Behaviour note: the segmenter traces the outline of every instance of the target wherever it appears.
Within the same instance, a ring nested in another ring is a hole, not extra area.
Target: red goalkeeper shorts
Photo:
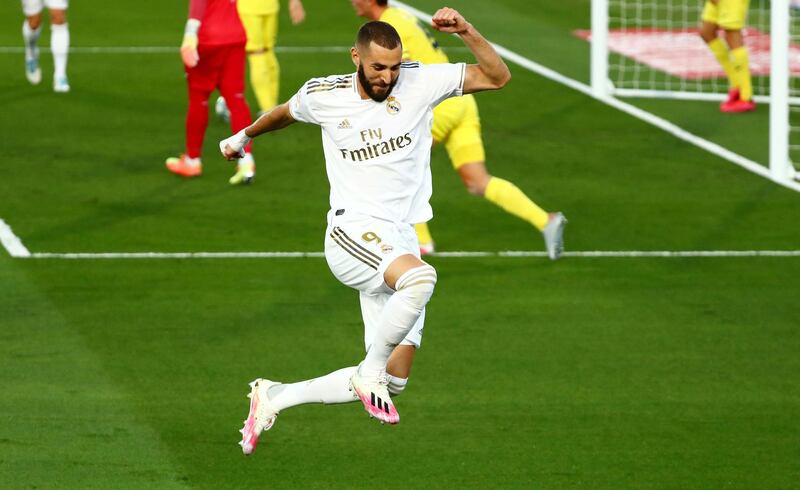
[[[188,80],[189,88],[200,91],[211,92],[216,89],[240,93],[244,92],[245,58],[245,43],[228,45],[198,46],[199,62],[194,68],[185,67]]]

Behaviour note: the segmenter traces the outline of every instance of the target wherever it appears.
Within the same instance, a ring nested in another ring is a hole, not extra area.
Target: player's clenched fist
[[[251,139],[245,132],[246,128],[245,128],[234,135],[219,142],[220,151],[225,159],[230,161],[244,157],[244,148],[249,143]]]
[[[445,7],[438,10],[432,17],[432,27],[440,32],[460,34],[464,32],[468,29],[469,25],[461,14],[453,8]]]

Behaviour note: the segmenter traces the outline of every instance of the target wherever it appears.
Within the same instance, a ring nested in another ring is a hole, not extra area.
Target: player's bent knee
[[[433,293],[437,280],[437,274],[435,269],[428,264],[425,264],[406,271],[396,282],[396,292],[402,292],[417,308],[421,309],[426,305]]]
[[[471,194],[479,196],[483,196],[491,177],[486,168],[483,161],[474,162],[461,164],[458,168],[458,172],[467,191]]]
[[[470,194],[478,196],[483,196],[485,192],[486,187],[486,183],[482,182],[474,181],[466,181],[465,179],[464,184],[466,189]]]
[[[66,10],[50,10],[50,14],[51,24],[58,25],[66,23]]]
[[[42,20],[42,18],[41,13],[30,16],[27,19],[30,29],[35,30],[39,28],[41,24]]]
[[[391,395],[395,396],[400,395],[404,391],[406,386],[408,382],[408,378],[401,378],[389,375],[389,383],[387,388]]]

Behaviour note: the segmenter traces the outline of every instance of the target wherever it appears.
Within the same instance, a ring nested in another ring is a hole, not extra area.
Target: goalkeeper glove
[[[192,68],[198,64],[199,60],[199,55],[197,50],[198,42],[198,34],[201,22],[196,19],[189,19],[186,24],[185,32],[180,50],[183,62],[187,67]]]

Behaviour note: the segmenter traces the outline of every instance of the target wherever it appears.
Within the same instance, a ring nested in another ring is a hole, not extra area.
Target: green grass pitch
[[[800,258],[570,258],[554,263],[538,258],[431,258],[440,276],[409,387],[396,402],[404,420],[395,428],[369,421],[360,405],[298,407],[284,412],[250,459],[236,445],[247,406],[247,382],[260,375],[287,382],[316,376],[357,362],[364,352],[357,295],[334,280],[323,259],[22,260],[0,254],[0,488],[294,488],[791,489],[800,482]],[[180,59],[176,54],[71,54],[68,68],[73,92],[61,97],[50,91],[51,57],[43,54],[44,81],[39,88],[26,84],[21,53],[0,51],[0,215],[33,252],[321,251],[328,191],[317,127],[300,125],[255,141],[258,181],[246,189],[226,184],[233,167],[216,157],[215,145],[229,130],[213,119],[206,136],[203,178],[186,182],[167,173],[162,162],[182,149],[186,95]],[[782,188],[569,89],[512,65],[513,81],[504,91],[478,95],[490,171],[514,182],[545,207],[568,214],[567,247],[572,250],[794,250],[800,248],[800,195]],[[588,80],[588,46],[570,33],[589,26],[589,1],[461,0],[454,3],[490,39],[581,81]],[[435,220],[430,225],[441,250],[542,250],[541,237],[523,223],[464,191],[440,147],[433,150]],[[179,43],[186,12],[185,1],[84,2],[73,2],[69,15],[73,46],[171,46]],[[748,157],[765,160],[767,109],[737,118],[721,116],[712,104],[650,101],[645,107]],[[307,0],[308,23],[292,28],[284,10],[279,40],[281,46],[348,46],[359,23],[347,2]],[[282,53],[281,95],[284,100],[309,77],[353,70],[346,53]],[[15,1],[0,4],[0,47],[20,46],[21,11]],[[417,0],[414,5],[430,13],[441,5],[431,0]],[[457,39],[439,37],[445,47],[460,46]],[[453,60],[468,59],[462,50],[450,50]]]

